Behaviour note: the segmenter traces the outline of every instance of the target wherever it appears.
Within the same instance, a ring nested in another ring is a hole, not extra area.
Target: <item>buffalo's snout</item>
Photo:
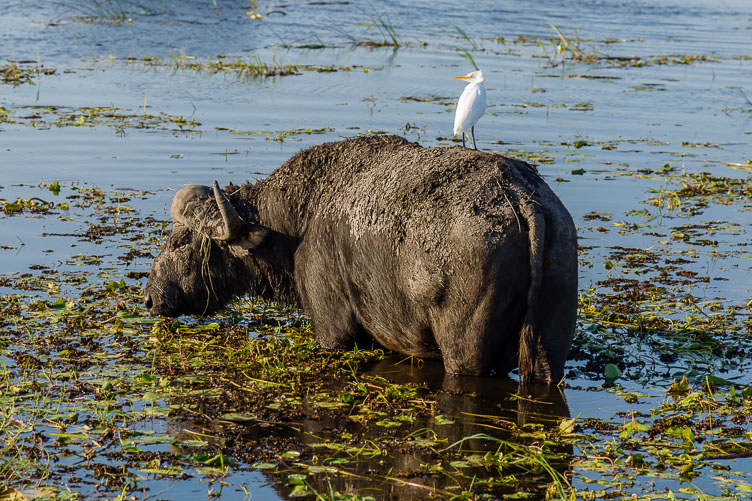
[[[193,312],[191,309],[186,307],[187,303],[185,299],[185,294],[180,287],[174,284],[161,284],[161,286],[156,286],[148,283],[144,293],[144,304],[149,310],[151,315],[156,316],[175,317],[184,314]]]
[[[177,314],[175,310],[179,303],[177,290],[173,285],[163,286],[158,286],[151,279],[145,289],[143,298],[144,304],[149,311],[151,315],[158,316],[174,316]]]

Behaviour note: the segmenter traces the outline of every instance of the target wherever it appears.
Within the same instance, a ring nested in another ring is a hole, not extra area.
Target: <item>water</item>
[[[245,2],[199,0],[147,3],[70,0],[62,2],[6,2],[0,21],[0,66],[9,61],[35,60],[31,67],[55,68],[55,74],[36,76],[32,84],[0,84],[0,200],[34,197],[64,202],[39,184],[60,181],[66,194],[71,186],[97,186],[109,190],[133,189],[150,193],[138,203],[142,213],[166,220],[171,194],[185,184],[252,180],[266,175],[303,147],[371,131],[401,134],[426,146],[451,146],[453,104],[463,85],[450,77],[473,70],[460,50],[467,50],[487,77],[489,110],[475,130],[479,148],[531,159],[572,214],[587,254],[581,256],[580,289],[614,278],[634,277],[621,266],[608,270],[616,246],[652,250],[666,257],[687,257],[686,269],[710,279],[672,287],[672,293],[708,300],[717,298],[723,307],[745,305],[752,294],[750,195],[720,205],[712,200],[695,215],[644,203],[660,189],[679,190],[678,176],[706,172],[723,178],[749,180],[752,139],[752,4],[744,0],[620,2],[614,0],[519,2],[484,2],[468,7],[454,1],[322,2],[263,2],[251,10]],[[0,276],[16,276],[31,265],[60,266],[81,253],[101,253],[113,273],[148,270],[148,258],[126,264],[116,261],[123,242],[93,246],[68,237],[40,237],[44,233],[76,232],[85,226],[78,212],[69,220],[0,215]],[[226,61],[259,59],[266,63],[339,67],[333,72],[300,71],[297,75],[261,78],[191,70],[172,61],[216,62],[220,55]],[[144,130],[117,122],[59,126],[55,122],[66,113],[77,120],[84,107],[112,107],[134,116],[163,114],[200,122],[187,133],[173,122],[149,121]],[[612,410],[589,391],[568,391],[569,413],[599,416]],[[555,53],[555,24],[580,54],[595,56],[589,64]],[[391,40],[381,21],[392,26],[403,47],[365,46],[357,42]],[[701,226],[689,240],[671,237],[687,225]],[[673,181],[659,172],[666,163],[675,168]],[[624,68],[605,56],[625,58],[632,63]],[[714,246],[696,245],[698,238],[717,240]],[[249,18],[248,10],[262,13],[260,21]],[[164,64],[152,65],[143,57],[159,58]],[[588,217],[592,213],[607,215],[601,220]],[[286,135],[298,129],[319,131]],[[123,20],[109,22],[123,10]]]
[[[80,181],[107,188],[177,189],[184,184],[241,181],[269,172],[304,146],[370,131],[399,132],[426,145],[446,145],[452,126],[451,104],[463,87],[449,77],[472,69],[457,49],[468,49],[487,76],[489,113],[477,127],[481,147],[513,154],[539,151],[556,161],[539,167],[576,219],[583,243],[607,245],[619,240],[600,233],[590,234],[580,218],[591,211],[612,213],[616,219],[649,197],[648,189],[662,187],[654,181],[609,175],[625,163],[633,171],[660,168],[665,162],[690,172],[709,171],[717,175],[743,177],[747,171],[726,167],[721,162],[744,163],[749,156],[752,122],[745,88],[752,66],[748,58],[751,8],[743,1],[716,5],[672,3],[553,2],[522,9],[514,4],[492,4],[461,10],[452,2],[424,5],[339,3],[323,5],[303,3],[260,5],[259,12],[271,12],[259,21],[248,19],[245,6],[219,4],[219,11],[208,1],[170,2],[146,10],[120,3],[132,20],[120,23],[84,22],[71,16],[103,11],[93,0],[78,0],[29,8],[24,2],[12,2],[1,20],[4,60],[34,59],[58,72],[38,78],[35,85],[1,86],[0,102],[14,120],[31,113],[29,106],[60,106],[75,117],[80,107],[112,106],[132,113],[167,114],[199,121],[196,134],[99,126],[66,127],[37,131],[26,125],[2,124],[0,157],[5,198],[16,196],[13,185]],[[341,65],[352,70],[327,73],[307,71],[295,76],[255,79],[107,59],[111,55],[121,58],[192,56],[203,62],[215,61],[217,55],[290,64]],[[581,53],[637,56],[646,61],[665,56],[706,56],[716,62],[650,65],[643,68],[615,68],[603,61],[590,65],[570,60],[561,66],[549,39],[556,34],[547,24],[554,23],[574,41],[577,29]],[[386,38],[375,26],[380,18],[390,23],[409,48],[353,46],[353,40]],[[749,267],[738,264],[732,283],[719,285],[721,295],[749,296]],[[708,208],[708,217],[746,226],[749,217],[733,208]],[[267,140],[285,130],[328,129],[324,134],[290,136],[283,142]],[[321,50],[285,48],[314,42],[333,47]],[[410,96],[447,98],[429,103],[400,99]],[[153,206],[163,208],[172,191],[165,191]],[[596,282],[599,276],[583,272],[582,283]],[[270,131],[263,134],[233,135],[230,131]],[[592,144],[578,150],[570,146],[579,139]],[[709,143],[712,147],[689,148],[681,143]],[[601,150],[603,142],[617,145],[614,150]],[[520,36],[527,36],[530,43],[512,43]],[[585,169],[582,177],[570,174],[577,168]],[[465,40],[456,28],[464,30],[473,41]],[[406,122],[419,128],[404,132]]]

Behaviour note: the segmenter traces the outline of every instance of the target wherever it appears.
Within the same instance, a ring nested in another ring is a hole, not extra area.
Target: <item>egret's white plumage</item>
[[[487,107],[486,96],[486,90],[484,84],[484,77],[482,71],[478,70],[463,76],[458,76],[453,78],[468,81],[468,85],[466,86],[459,99],[457,106],[454,124],[454,135],[462,134],[463,144],[463,148],[465,145],[465,132],[470,129],[473,141],[473,146],[477,149],[474,136],[474,126],[483,115]]]

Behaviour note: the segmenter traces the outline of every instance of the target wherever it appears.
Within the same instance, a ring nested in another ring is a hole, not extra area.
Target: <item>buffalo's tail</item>
[[[543,252],[545,237],[545,219],[534,200],[529,197],[520,204],[521,213],[527,223],[530,251],[530,282],[528,290],[526,312],[520,333],[518,359],[519,376],[521,384],[531,382],[534,378],[539,355],[538,351],[540,335],[535,326],[536,306],[538,302],[543,275]]]

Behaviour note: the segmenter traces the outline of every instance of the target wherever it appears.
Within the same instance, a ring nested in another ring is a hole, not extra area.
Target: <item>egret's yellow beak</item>
[[[461,76],[457,76],[453,78],[455,79],[459,79],[466,80],[470,78],[468,75],[465,75]]]

